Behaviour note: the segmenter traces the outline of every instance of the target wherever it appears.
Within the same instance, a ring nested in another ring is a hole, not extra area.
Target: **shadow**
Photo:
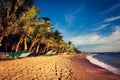
[[[27,58],[25,57],[22,57],[18,58],[8,58],[0,59],[0,61],[10,61],[20,59]]]

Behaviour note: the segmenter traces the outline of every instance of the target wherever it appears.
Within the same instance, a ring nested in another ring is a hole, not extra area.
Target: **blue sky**
[[[107,52],[116,51],[120,51],[120,0],[36,0],[36,6],[41,10],[41,14],[38,16],[42,16],[49,17],[51,20],[55,29],[59,30],[64,37],[62,38],[66,41],[72,41],[73,43],[79,50],[89,52]]]

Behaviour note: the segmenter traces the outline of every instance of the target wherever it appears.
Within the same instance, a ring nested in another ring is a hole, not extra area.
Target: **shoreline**
[[[91,63],[99,66],[103,68],[112,72],[112,73],[120,75],[120,69],[116,68],[105,63],[93,57],[94,56],[98,54],[93,54],[88,56],[85,58],[91,62]]]
[[[89,62],[85,57],[91,54],[77,54],[73,55],[73,54],[71,55],[64,55],[46,56],[30,57],[19,59],[3,61],[0,61],[0,80],[6,79],[8,80],[12,79],[29,80],[35,79],[36,80],[116,80],[120,79],[120,76],[112,73],[111,72],[93,64]]]

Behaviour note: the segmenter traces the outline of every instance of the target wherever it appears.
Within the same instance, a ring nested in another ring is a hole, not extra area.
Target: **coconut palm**
[[[38,25],[39,26],[34,27],[34,31],[32,35],[31,36],[31,45],[29,49],[29,51],[32,51],[32,49],[36,43],[39,47],[40,45],[41,44],[47,44],[48,40],[49,40],[48,37],[48,35],[49,37],[51,32],[52,34],[51,26],[51,22],[47,20],[51,20],[49,18],[45,18],[45,20],[43,17],[41,20],[40,18],[40,22],[43,23]],[[37,48],[38,48],[38,47],[37,46]],[[40,46],[40,48],[41,48],[41,47]],[[38,53],[38,50],[37,51]]]
[[[26,0],[6,0],[8,1],[4,0],[1,0],[0,3],[0,11],[1,9],[0,16],[0,24],[1,22],[0,27],[0,32],[1,30],[0,35],[0,44],[1,42],[5,36],[7,36],[10,32],[14,32],[18,30],[15,28],[19,26],[19,23],[20,25],[22,21],[21,17],[23,14],[23,13],[27,12],[29,7],[31,7],[31,6],[33,2],[34,1],[30,0],[28,3]]]
[[[22,43],[24,39],[24,50],[27,51],[27,47],[26,38],[27,37],[31,34],[33,33],[34,27],[37,25],[34,23],[35,21],[34,22],[35,18],[36,15],[38,10],[36,9],[34,5],[32,7],[31,5],[31,9],[30,7],[27,12],[23,14],[23,16],[21,18],[22,24],[20,25],[22,25],[19,29],[19,33],[20,35],[21,33],[20,38],[17,44],[15,52],[16,51],[17,52],[19,48],[20,43]]]
[[[42,52],[42,54],[46,54],[48,51],[53,50],[51,51],[56,51],[57,53],[72,52],[76,51],[76,48],[73,47],[72,42],[65,43],[63,39],[62,39],[63,37],[59,31],[57,30],[52,30],[52,24],[50,20],[50,18],[46,17],[40,17],[40,18],[37,16],[40,11],[40,10],[36,8],[33,0],[0,0],[0,46],[1,50],[8,51],[17,51],[15,52],[22,51],[27,51]]]
[[[16,1],[10,0],[4,1],[6,0],[2,0],[0,3],[0,8],[1,12],[0,13],[1,17],[0,15],[1,26],[0,26],[2,30],[2,32],[0,34],[0,44],[1,42],[5,35],[6,37],[8,35],[10,31],[14,29],[13,27],[16,26],[17,18],[16,14],[17,10],[15,7],[16,7],[16,3],[15,5]]]

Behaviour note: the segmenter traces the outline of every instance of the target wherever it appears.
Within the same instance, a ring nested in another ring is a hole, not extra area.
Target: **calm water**
[[[94,56],[93,57],[102,62],[114,67],[120,69],[120,52],[100,52],[102,53],[98,52],[100,53],[95,52],[92,54],[98,54]]]

